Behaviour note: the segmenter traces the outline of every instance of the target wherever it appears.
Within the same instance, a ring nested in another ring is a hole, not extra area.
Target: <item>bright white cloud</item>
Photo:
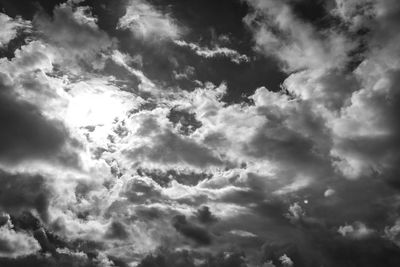
[[[128,29],[138,38],[142,38],[146,40],[156,41],[166,39],[176,39],[182,34],[182,30],[170,15],[162,12],[158,10],[150,4],[142,0],[131,0],[126,7],[126,12],[124,16],[120,18],[117,28],[120,29]]]

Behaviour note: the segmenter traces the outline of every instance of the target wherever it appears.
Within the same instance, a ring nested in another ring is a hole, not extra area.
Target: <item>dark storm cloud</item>
[[[14,163],[23,160],[27,160],[37,158],[53,158],[63,147],[66,143],[69,137],[68,132],[62,122],[45,118],[37,107],[27,102],[17,100],[12,96],[3,91],[0,95],[0,123],[2,130],[0,134],[0,159],[4,162]]]
[[[24,257],[20,257],[16,259],[0,258],[0,262],[3,266],[12,267],[22,267],[26,266],[45,267],[99,267],[104,266],[104,262],[100,259],[89,257],[85,254],[75,253],[61,253],[56,257],[49,257],[41,254],[37,255],[33,255]],[[127,266],[125,265],[114,265],[117,266]]]
[[[0,4],[0,8],[5,11],[5,13],[9,14],[10,16],[14,17],[18,15],[23,16],[23,18],[31,20],[37,12],[41,9],[45,10],[48,14],[52,14],[53,10],[55,6],[61,3],[66,2],[66,0],[51,0],[53,1],[41,0],[34,1],[26,0],[22,0],[17,2],[9,1],[2,1]]]
[[[321,229],[304,230],[305,239],[297,240],[297,243],[265,244],[262,249],[263,251],[263,261],[271,261],[277,266],[286,266],[278,259],[283,255],[287,255],[293,262],[295,266],[305,266],[310,267],[323,265],[331,267],[338,266],[364,266],[368,267],[377,266],[397,266],[400,259],[398,255],[399,249],[392,244],[380,238],[373,237],[362,240],[351,240],[340,236],[336,233]]]
[[[20,173],[14,174],[8,173],[0,169],[0,180],[3,186],[0,190],[1,191],[0,198],[0,207],[9,213],[14,214],[25,210],[34,209],[39,213],[43,220],[48,220],[48,208],[52,192],[50,188],[47,184],[45,178],[40,175],[32,175]]]
[[[112,222],[106,234],[106,237],[112,239],[127,239],[129,235],[128,231],[126,230],[126,226],[122,223],[117,221],[113,221],[115,222]]]
[[[190,251],[186,251],[186,250],[174,252],[167,249],[161,249],[154,255],[148,255],[139,263],[138,267],[150,267],[154,266],[161,267],[168,267],[172,266],[177,267],[192,267],[196,266],[203,267],[243,267],[247,266],[245,257],[240,253],[237,252],[221,253],[217,255],[198,255]]]
[[[203,207],[199,208],[195,214],[197,220],[202,223],[204,224],[208,224],[216,222],[218,220],[216,216],[212,214],[208,206],[201,206]]]
[[[182,234],[188,238],[191,239],[200,245],[210,245],[212,241],[211,235],[210,234],[207,230],[188,221],[184,215],[178,215],[173,218],[172,223],[175,229]]]

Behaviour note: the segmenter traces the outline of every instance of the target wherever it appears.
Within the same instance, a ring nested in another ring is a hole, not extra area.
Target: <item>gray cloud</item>
[[[210,233],[207,232],[207,230],[188,221],[184,215],[178,215],[173,218],[173,225],[176,230],[188,238],[194,240],[197,244],[202,245],[207,245],[211,244],[212,240]]]
[[[5,92],[0,93],[0,123],[3,130],[0,134],[0,157],[3,162],[17,162],[23,160],[27,160],[35,158],[45,158],[50,159],[57,156],[58,152],[62,151],[64,145],[68,142],[69,134],[62,122],[48,119],[42,115],[39,108],[27,102],[18,100]]]
[[[154,143],[150,146],[143,146],[132,149],[126,152],[129,158],[139,160],[148,159],[154,162],[165,164],[186,164],[198,167],[205,167],[215,165],[222,165],[222,160],[214,154],[212,150],[187,138],[177,135],[172,132],[167,130],[168,131],[158,134],[152,139]]]
[[[33,237],[26,233],[22,232],[16,232],[14,229],[13,231],[11,221],[8,224],[0,227],[0,257],[11,258],[15,258],[24,256],[34,254],[40,250],[40,247],[38,243]]]

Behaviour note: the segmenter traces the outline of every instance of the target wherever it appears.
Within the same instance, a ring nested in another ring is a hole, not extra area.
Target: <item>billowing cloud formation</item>
[[[400,6],[394,0],[376,1],[367,0],[337,1],[316,5],[320,13],[308,14],[304,8],[309,1],[268,1],[243,1],[240,22],[252,37],[251,50],[216,24],[210,31],[220,37],[221,47],[203,37],[195,23],[184,25],[185,9],[177,3],[163,4],[158,1],[116,1],[113,9],[102,2],[88,6],[88,1],[68,1],[51,7],[51,13],[40,8],[31,19],[0,13],[5,26],[0,32],[1,47],[10,53],[0,59],[0,182],[0,209],[5,215],[0,216],[0,265],[11,266],[294,266],[399,266],[399,134],[399,106],[400,62],[398,56]],[[279,91],[267,85],[248,91],[233,101],[226,100],[234,93],[228,82],[212,83],[194,62],[199,58],[228,72],[233,68],[246,69],[261,57],[287,74]],[[152,62],[162,68],[165,62],[174,70],[156,78],[145,68]],[[9,41],[22,38],[22,43],[9,46]],[[184,79],[188,86],[179,87]]]
[[[165,13],[158,10],[153,6],[145,1],[141,0],[131,0],[127,6],[125,15],[119,19],[118,28],[123,29],[129,29],[136,37],[156,41],[166,39],[176,39],[182,34],[182,30],[168,13]]]

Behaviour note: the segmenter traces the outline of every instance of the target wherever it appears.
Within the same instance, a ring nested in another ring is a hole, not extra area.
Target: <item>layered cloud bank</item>
[[[0,13],[0,126],[0,266],[298,266],[400,266],[400,180],[399,96],[400,76],[400,5],[394,0],[327,1],[318,20],[305,16],[298,7],[302,1],[247,0],[241,4],[246,6],[246,12],[240,22],[251,37],[251,51],[240,51],[240,42],[230,35],[212,33],[211,42],[190,39],[195,29],[184,23],[172,7],[153,1],[116,1],[115,6],[93,4],[89,1],[69,1],[55,5],[50,15],[40,7],[31,18]],[[266,59],[286,75],[279,90],[261,86],[231,101],[227,100],[234,94],[229,82],[214,83],[199,66],[237,68],[256,63],[259,57]],[[163,72],[157,76],[157,64],[164,66]]]

